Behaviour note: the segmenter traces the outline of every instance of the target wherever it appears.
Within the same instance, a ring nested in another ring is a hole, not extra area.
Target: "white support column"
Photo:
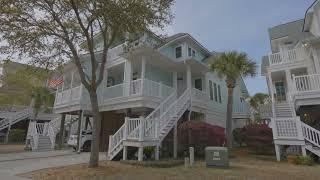
[[[275,144],[275,149],[277,162],[278,161],[282,160],[281,159],[280,145]]]
[[[107,87],[108,83],[108,71],[107,67],[105,67],[104,72],[103,79],[104,83],[104,87]]]
[[[177,122],[174,126],[173,141],[173,158],[176,159],[177,159],[177,150],[178,146],[177,133]]]
[[[139,132],[139,141],[143,141],[144,139],[144,128],[145,120],[144,116],[140,116]]]
[[[173,72],[172,79],[172,84],[174,89],[176,90],[176,95],[178,93],[177,90],[178,90],[177,83],[177,72]]]
[[[160,150],[160,147],[159,146],[155,146],[155,160],[159,161],[157,160],[159,160],[159,156],[160,152],[159,154]]]
[[[292,84],[291,74],[289,69],[286,69],[285,71],[287,86],[287,91],[286,95],[287,101],[291,101]]]
[[[124,96],[129,96],[130,94],[132,75],[132,63],[130,59],[129,59],[125,62],[124,69],[124,90],[123,88],[124,92]]]
[[[128,127],[129,117],[125,117],[124,128],[125,128],[124,131],[124,140],[126,140],[128,135]]]
[[[142,56],[141,65],[141,93],[144,94],[144,84],[146,76],[145,73],[146,75],[146,57],[144,56]]]
[[[75,72],[73,72],[75,71],[71,72],[71,80],[70,87],[72,90],[73,86],[74,76]]]
[[[273,103],[274,101],[274,94],[273,90],[274,90],[273,86],[271,73],[268,73],[268,82],[270,94],[272,101]]]
[[[192,87],[192,79],[191,72],[191,68],[188,64],[187,66],[187,88],[191,89]]]
[[[127,146],[123,146],[123,160],[127,160]]]
[[[143,161],[143,146],[141,146],[140,148],[139,146],[138,153],[138,161]]]
[[[307,156],[305,145],[303,145],[302,147],[301,145],[302,154],[303,156]]]

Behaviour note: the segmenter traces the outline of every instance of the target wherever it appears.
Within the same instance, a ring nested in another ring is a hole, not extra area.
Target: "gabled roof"
[[[163,43],[159,45],[158,49],[159,48],[161,48],[181,38],[189,38],[204,52],[207,56],[211,56],[212,54],[211,52],[200,43],[188,33],[180,33],[173,35],[166,38],[165,38]]]
[[[299,19],[301,20],[298,20],[290,22],[283,24],[281,24],[271,28],[268,30],[270,39],[271,40],[282,38],[288,36],[294,39],[301,40],[299,39],[303,39],[310,33],[303,33],[302,30],[304,22],[304,19]]]

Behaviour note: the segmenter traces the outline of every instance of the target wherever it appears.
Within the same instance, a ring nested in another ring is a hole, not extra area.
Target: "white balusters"
[[[312,74],[310,75],[294,76],[294,84],[296,92],[308,92],[320,90],[320,74]]]
[[[301,123],[303,135],[305,139],[314,145],[320,147],[320,131],[304,123]]]
[[[304,47],[298,47],[300,48],[292,49],[287,51],[271,54],[269,56],[269,64],[272,65],[270,66],[279,64],[290,63],[300,61],[301,61],[307,58],[307,55],[305,50]]]

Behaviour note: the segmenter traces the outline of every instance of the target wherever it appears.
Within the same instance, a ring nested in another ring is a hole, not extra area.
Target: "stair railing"
[[[164,113],[163,113],[158,122],[159,122],[158,129],[159,127],[158,133],[160,133],[165,127],[173,117],[179,118],[191,104],[191,89],[187,89],[177,100],[168,107],[166,112]]]
[[[114,135],[110,135],[109,138],[109,143],[108,154],[109,154],[117,148],[122,142],[124,138],[124,135],[125,127],[123,124],[119,129]]]
[[[109,142],[108,155],[114,151],[122,142],[123,140],[128,139],[138,140],[142,141],[146,135],[149,137],[155,137],[156,132],[152,134],[151,129],[155,130],[155,128],[152,128],[154,125],[153,121],[159,118],[160,118],[161,114],[169,108],[170,104],[176,100],[177,91],[175,89],[165,100],[161,102],[159,106],[155,109],[145,118],[142,117],[138,118],[126,118],[124,123],[114,135],[110,135],[109,138]],[[151,133],[151,135],[148,134]]]
[[[302,130],[304,139],[305,139],[309,142],[318,147],[320,147],[320,131],[302,122],[301,121]]]

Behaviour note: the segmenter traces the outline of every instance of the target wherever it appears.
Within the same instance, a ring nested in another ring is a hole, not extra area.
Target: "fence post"
[[[112,139],[112,135],[109,135],[109,139],[108,148],[108,153],[109,155],[111,151]]]
[[[144,137],[144,130],[145,118],[142,116],[140,116],[140,120],[139,129],[140,130],[139,133],[139,141],[143,141]]]

